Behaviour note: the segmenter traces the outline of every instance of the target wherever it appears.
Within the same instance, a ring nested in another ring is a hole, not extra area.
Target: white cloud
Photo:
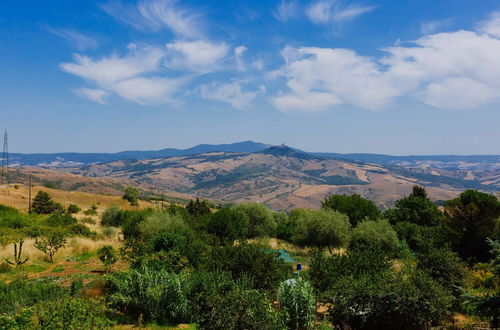
[[[106,105],[107,103],[105,99],[110,93],[104,90],[100,89],[81,88],[74,91],[76,92],[76,93],[91,100],[101,104]]]
[[[203,85],[201,88],[201,93],[202,97],[209,100],[213,100],[222,102],[227,103],[238,109],[244,109],[248,107],[259,94],[264,92],[265,88],[261,85],[258,90],[250,91],[244,91],[242,87],[242,81],[237,81],[227,84],[223,84],[213,83],[209,85]]]
[[[105,12],[119,20],[128,24],[137,29],[158,31],[163,28],[168,28],[178,36],[186,38],[198,38],[204,35],[200,26],[200,15],[192,12],[187,9],[178,7],[176,0],[144,0],[138,2],[135,6],[116,1],[105,3],[100,6]]]
[[[453,23],[453,19],[444,19],[446,20],[442,20],[426,21],[420,22],[420,30],[423,35],[425,35],[433,33],[438,32],[443,29],[447,28]]]
[[[488,34],[494,37],[500,38],[500,12],[494,12],[487,21],[483,22],[480,24],[478,29],[480,32]]]
[[[286,22],[294,18],[298,15],[298,11],[299,7],[297,2],[295,1],[286,1],[282,0],[276,7],[272,13],[275,18],[276,19],[281,22]]]
[[[95,60],[83,55],[75,55],[75,62],[61,64],[61,68],[65,71],[80,77],[99,87],[93,89],[85,88],[79,90],[81,94],[99,103],[104,103],[103,98],[113,93],[127,100],[144,105],[148,104],[175,103],[172,96],[182,84],[188,81],[188,77],[174,78],[164,77],[165,73],[161,71],[161,61],[167,50],[154,47],[139,47],[131,46],[127,55],[122,57],[115,55]]]
[[[244,53],[246,52],[248,48],[244,46],[239,46],[234,49],[234,51],[235,57],[238,70],[243,71],[245,70],[245,66],[244,62],[242,58]]]
[[[341,104],[348,104],[367,109],[381,109],[397,97],[402,96],[413,97],[431,106],[452,110],[469,109],[500,101],[500,37],[495,36],[495,18],[482,25],[478,32],[468,31],[460,31],[427,35],[415,41],[409,46],[396,46],[384,49],[387,55],[378,60],[361,56],[350,50],[345,49],[315,48],[310,47],[294,48],[287,47],[283,52],[285,65],[274,74],[286,78],[288,90],[274,97],[271,101],[281,110],[319,111],[329,109]]]
[[[70,42],[77,50],[81,51],[89,49],[96,48],[98,44],[95,40],[80,33],[69,29],[59,29],[47,27],[47,31]]]
[[[321,111],[340,104],[352,104],[362,108],[377,109],[387,104],[391,98],[398,95],[398,91],[388,83],[387,79],[370,58],[360,56],[350,50],[342,49],[315,48],[311,47],[295,48],[287,47],[283,52],[283,56],[287,64],[277,73],[287,78],[287,85],[291,93],[281,95],[273,99],[273,103],[281,110],[292,110]]]
[[[217,70],[219,67],[220,62],[227,54],[229,50],[229,46],[224,43],[216,44],[201,40],[200,40],[186,42],[180,41],[166,44],[168,51],[166,62],[167,67],[178,70],[185,70],[202,73],[205,73]]]
[[[344,5],[340,0],[320,0],[310,5],[306,11],[308,18],[314,23],[318,25],[322,25],[339,24],[350,21],[362,15],[372,11],[377,7],[373,6],[365,6],[355,3]]]

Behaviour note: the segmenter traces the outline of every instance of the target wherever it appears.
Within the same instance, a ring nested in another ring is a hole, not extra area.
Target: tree
[[[50,262],[53,263],[53,256],[68,242],[62,233],[50,233],[35,240],[34,247],[36,248],[48,256],[49,256]]]
[[[281,310],[287,314],[288,318],[288,329],[312,329],[314,324],[316,313],[316,301],[313,286],[308,281],[301,279],[291,279],[281,283],[278,292],[278,300]]]
[[[97,251],[97,253],[99,258],[106,268],[107,271],[109,271],[114,263],[116,263],[117,259],[116,254],[114,248],[110,245],[106,245],[102,247]]]
[[[488,238],[494,238],[496,225],[498,227],[498,219],[500,216],[500,203],[495,196],[480,192],[476,190],[466,190],[460,194],[457,198],[450,200],[445,203],[445,215],[447,223],[453,232],[455,240],[455,247],[461,257],[473,261],[485,261],[489,259],[490,255],[486,239]]]
[[[273,212],[260,203],[246,203],[237,205],[234,209],[240,211],[244,213],[248,216],[248,229],[247,236],[250,238],[265,236],[271,236],[275,234],[276,229],[277,225],[273,215]]]
[[[387,220],[380,220],[376,221],[366,221],[359,223],[357,227],[352,230],[352,235],[350,245],[351,249],[357,249],[361,251],[371,247],[375,247],[389,254],[395,253],[399,247],[399,240],[397,234]]]
[[[211,212],[210,208],[206,200],[200,201],[198,197],[197,197],[195,201],[191,200],[186,207],[187,210],[190,215],[194,217],[199,217],[208,214],[212,213]]]
[[[384,214],[384,216],[391,224],[395,224],[399,222],[409,222],[424,226],[434,226],[440,224],[442,221],[442,214],[437,205],[428,198],[424,188],[415,185],[412,192],[409,196],[396,201],[395,208],[387,210]]]
[[[359,224],[358,223],[366,219],[373,220],[377,220],[382,214],[374,203],[364,198],[358,194],[353,195],[332,195],[324,200],[322,203],[322,208],[334,210],[347,215],[353,228]]]
[[[33,200],[32,207],[32,212],[39,214],[50,214],[58,211],[62,211],[62,206],[58,203],[54,202],[51,197],[47,192],[43,191],[39,191]]]
[[[124,191],[123,199],[129,201],[131,206],[136,206],[140,205],[138,203],[139,190],[136,188],[131,186],[127,186]]]
[[[305,210],[294,210],[291,215],[296,227],[295,232],[292,237],[292,241],[297,244],[303,246],[314,246],[322,249],[328,247],[330,251],[335,248],[346,246],[350,238],[350,224],[347,216],[332,210],[319,210],[315,211],[307,209]]]
[[[235,209],[223,208],[214,213],[211,217],[207,227],[207,231],[217,236],[221,245],[230,245],[237,239],[245,238],[248,228],[248,216],[244,213]]]

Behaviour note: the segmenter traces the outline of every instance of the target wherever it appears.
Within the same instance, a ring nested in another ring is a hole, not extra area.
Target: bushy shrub
[[[62,214],[56,213],[51,215],[45,220],[45,224],[49,226],[57,227],[62,226],[68,226],[73,225],[77,223],[77,219],[72,216],[68,214]]]
[[[313,328],[316,315],[316,302],[314,293],[314,289],[308,281],[301,279],[291,279],[281,283],[278,292],[278,300],[281,309],[287,316],[288,321],[287,324],[288,329],[311,329]]]
[[[266,251],[266,248],[256,245],[244,243],[236,246],[229,246],[214,248],[209,256],[206,267],[211,271],[225,271],[230,272],[235,279],[246,277],[250,277],[254,282],[256,288],[260,289],[269,290],[276,289],[281,281],[289,277],[292,271],[292,266],[286,263],[277,256],[277,254]]]
[[[352,230],[352,235],[350,245],[350,249],[357,249],[361,251],[371,248],[375,248],[390,254],[394,254],[399,249],[399,240],[397,234],[387,220],[379,220],[377,221],[364,221],[358,224],[358,226]]]
[[[119,208],[115,206],[110,206],[102,213],[101,218],[101,225],[104,226],[112,226],[119,227],[125,222],[127,213]]]
[[[218,237],[220,244],[227,245],[233,244],[234,240],[246,237],[249,221],[247,215],[241,211],[228,208],[224,208],[219,210],[211,216],[210,220],[207,226],[207,231],[212,234]]]
[[[320,248],[336,248],[346,246],[350,238],[350,224],[347,216],[338,212],[329,210],[321,210],[315,211],[307,209],[305,210],[294,210],[291,215],[296,227],[292,238],[293,242],[301,246],[314,246]]]
[[[105,245],[98,250],[97,253],[100,260],[104,265],[108,271],[110,270],[112,265],[116,263],[117,259],[116,253],[113,247],[109,245]]]
[[[277,226],[272,212],[267,208],[263,205],[259,203],[247,203],[245,204],[240,204],[233,208],[239,212],[240,211],[246,214],[248,218],[248,227],[247,236],[250,238],[265,236],[272,236],[275,234],[276,226]]]
[[[381,215],[381,213],[373,202],[364,198],[358,194],[352,195],[333,195],[326,198],[322,203],[322,209],[330,209],[347,215],[352,226],[355,227],[362,221],[367,220],[377,220]]]
[[[80,212],[81,210],[81,209],[78,205],[74,204],[71,204],[67,207],[66,212],[69,214],[75,214]]]

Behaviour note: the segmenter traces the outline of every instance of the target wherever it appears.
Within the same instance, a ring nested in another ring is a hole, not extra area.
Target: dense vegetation
[[[395,207],[382,212],[371,202],[358,195],[339,195],[327,197],[320,210],[296,209],[288,213],[272,211],[258,203],[221,207],[197,199],[185,207],[173,204],[161,209],[127,210],[111,207],[101,213],[102,232],[120,232],[121,247],[118,251],[110,245],[101,245],[96,253],[104,268],[103,275],[89,284],[76,280],[67,287],[50,278],[33,279],[22,277],[0,284],[0,329],[61,328],[69,329],[108,328],[113,324],[158,325],[196,324],[198,329],[314,329],[318,328],[363,329],[424,329],[433,326],[454,324],[454,315],[461,314],[482,325],[500,326],[500,202],[493,196],[469,189],[454,199],[447,201],[441,209],[428,198],[425,189],[416,186],[410,195],[396,202]],[[81,211],[76,204],[65,209],[52,201],[48,195],[37,196],[36,214],[25,214],[0,205],[0,242],[15,251],[0,268],[3,273],[27,266],[31,260],[23,251],[23,244],[31,237],[34,247],[47,255],[49,263],[71,236],[95,238],[97,234],[73,215]],[[303,265],[303,269],[294,273],[297,265],[273,250],[272,242],[281,244]],[[129,189],[127,200],[137,206],[136,191]],[[89,289],[100,291],[98,295],[88,296]],[[113,266],[120,260],[122,267]]]

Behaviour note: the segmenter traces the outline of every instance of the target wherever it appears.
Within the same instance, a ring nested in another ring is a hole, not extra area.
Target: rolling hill
[[[88,177],[130,180],[145,189],[153,189],[156,185],[176,192],[229,202],[241,202],[256,201],[261,202],[275,209],[289,209],[297,207],[318,207],[325,196],[334,193],[358,193],[374,201],[382,207],[388,207],[396,200],[409,193],[413,185],[418,184],[428,187],[430,195],[435,200],[448,199],[457,195],[461,190],[481,185],[477,180],[466,180],[445,176],[415,174],[404,168],[395,166],[389,167],[343,159],[334,159],[311,154],[282,145],[268,148],[255,152],[215,152],[165,158],[157,158],[142,160],[121,160],[66,169],[74,173]]]

